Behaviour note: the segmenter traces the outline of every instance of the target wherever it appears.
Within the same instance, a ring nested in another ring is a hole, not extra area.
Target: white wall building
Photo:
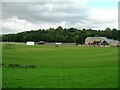
[[[27,41],[26,45],[35,45],[35,42],[33,41]]]

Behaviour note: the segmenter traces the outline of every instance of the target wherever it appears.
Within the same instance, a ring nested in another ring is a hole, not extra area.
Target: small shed
[[[45,41],[41,41],[36,44],[41,45],[45,44]]]
[[[58,45],[62,45],[62,43],[55,43],[55,46],[58,47]]]
[[[61,45],[63,43],[54,43],[57,45]]]
[[[26,45],[35,45],[35,42],[33,41],[27,41]]]

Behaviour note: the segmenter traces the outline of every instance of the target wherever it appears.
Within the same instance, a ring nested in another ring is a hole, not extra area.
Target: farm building
[[[119,41],[114,40],[106,38],[107,37],[87,37],[85,40],[85,45],[99,46],[101,45],[106,46],[106,45],[109,46],[119,46]]]
[[[101,39],[97,37],[87,37],[85,40],[85,45],[94,45],[92,44],[96,45],[94,44],[98,45],[101,41]]]
[[[110,42],[111,47],[112,46],[120,46],[120,42],[118,41],[114,41],[116,40]]]
[[[41,41],[36,43],[39,45],[44,45],[45,43],[45,41]]]

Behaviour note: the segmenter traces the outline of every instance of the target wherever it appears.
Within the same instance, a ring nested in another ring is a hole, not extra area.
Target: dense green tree
[[[60,25],[59,27],[55,28],[57,29],[51,28],[45,30],[43,29],[35,30],[27,31],[19,33],[14,34],[10,34],[2,35],[2,40],[5,41],[9,42],[11,41],[20,42],[33,41],[37,42],[39,41],[54,42],[64,42],[69,43],[84,44],[85,40],[85,38],[90,37],[106,37],[110,39],[120,40],[120,30],[107,28],[104,30],[100,30],[84,29],[80,30],[75,28],[71,28],[65,29],[67,28],[62,28]]]
[[[75,44],[78,45],[79,43],[79,36],[77,35],[75,35],[74,40],[75,40]]]
[[[118,38],[118,33],[117,29],[114,28],[112,31],[112,39],[118,40],[119,36]]]

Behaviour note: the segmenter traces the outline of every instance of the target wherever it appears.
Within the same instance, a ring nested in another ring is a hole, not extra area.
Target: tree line
[[[13,41],[14,42],[20,42],[33,41],[37,42],[41,41],[52,42],[60,42],[69,43],[84,44],[86,38],[89,37],[98,37],[98,36],[102,37],[106,37],[110,39],[119,40],[120,42],[120,30],[118,30],[114,28],[113,29],[107,28],[104,30],[96,30],[88,29],[84,29],[80,30],[82,29],[71,28],[65,29],[67,28],[62,28],[60,25],[59,27],[55,28],[57,29],[51,28],[45,30],[43,29],[35,30],[27,31],[19,33],[14,34],[10,34],[2,35],[2,41],[9,42]]]

